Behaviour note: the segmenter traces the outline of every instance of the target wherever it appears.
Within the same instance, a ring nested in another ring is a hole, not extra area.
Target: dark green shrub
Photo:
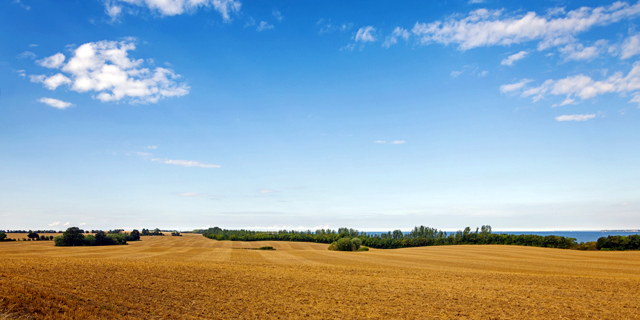
[[[39,238],[39,237],[38,233],[33,232],[29,232],[31,233],[28,233],[27,237],[31,240],[38,240]]]
[[[358,238],[352,238],[351,241],[351,243],[354,249],[357,250],[359,249],[362,244],[362,240]]]
[[[86,235],[83,240],[84,245],[87,246],[95,246],[96,244],[96,240],[95,236],[91,235]]]
[[[139,241],[140,239],[140,232],[136,229],[135,228],[132,232],[127,235],[126,240],[129,241]]]
[[[365,246],[362,246],[355,251],[369,251],[369,248]]]
[[[6,233],[2,232],[0,232],[0,241],[4,241],[7,237]]]
[[[257,249],[260,250],[274,250],[276,249],[271,246],[264,246]]]

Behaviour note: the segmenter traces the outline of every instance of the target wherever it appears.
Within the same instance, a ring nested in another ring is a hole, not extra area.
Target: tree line
[[[622,236],[612,236],[602,237],[597,240],[596,244],[598,250],[624,251],[625,250],[640,250],[640,235],[636,235]]]
[[[60,236],[54,238],[55,246],[95,246],[118,245],[126,245],[128,241],[140,241],[140,232],[134,229],[131,233],[121,233],[122,230],[110,230],[108,233],[100,230],[94,230],[94,234],[85,235],[83,230],[76,227],[70,227]]]
[[[603,237],[594,242],[578,243],[575,238],[551,235],[544,236],[529,234],[516,235],[512,234],[494,234],[490,225],[484,225],[472,231],[470,227],[454,232],[448,232],[424,226],[416,227],[408,233],[397,230],[379,234],[368,233],[349,228],[341,228],[337,230],[325,229],[319,229],[314,232],[310,230],[305,231],[283,230],[272,232],[245,230],[229,230],[216,227],[203,230],[196,230],[208,238],[218,240],[245,241],[295,241],[325,243],[331,244],[332,249],[342,248],[350,252],[355,246],[347,243],[347,241],[339,242],[343,238],[349,239],[358,238],[363,246],[374,248],[385,249],[442,245],[477,244],[489,244],[514,245],[583,250],[640,250],[640,235]]]

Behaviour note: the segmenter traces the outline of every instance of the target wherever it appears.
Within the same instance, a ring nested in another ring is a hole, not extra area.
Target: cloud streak
[[[48,105],[55,108],[60,109],[65,109],[74,105],[71,103],[52,98],[43,97],[37,101]]]
[[[550,79],[545,81],[540,86],[530,87],[525,86],[532,80],[524,79],[516,83],[504,85],[499,88],[502,93],[519,93],[521,97],[530,97],[535,102],[548,96],[565,96],[565,100],[560,105],[575,104],[575,97],[585,101],[607,93],[618,93],[622,95],[631,94],[633,97],[630,102],[640,103],[640,62],[636,62],[626,76],[621,72],[617,72],[606,79],[597,81],[588,76],[581,74],[557,80]]]
[[[182,160],[168,159],[154,158],[150,160],[153,161],[161,163],[181,166],[186,167],[190,167],[211,168],[218,168],[222,167],[220,165],[203,163],[197,161],[189,160]]]
[[[517,53],[509,56],[501,61],[501,65],[512,66],[514,62],[520,60],[524,58],[528,55],[528,52],[526,51],[521,51]]]
[[[633,5],[622,2],[616,2],[610,5],[592,8],[588,7],[583,7],[565,13],[563,9],[550,11],[543,17],[532,11],[520,16],[506,15],[503,10],[495,10],[479,9],[471,12],[466,16],[462,17],[455,15],[447,19],[428,23],[418,22],[414,25],[412,32],[418,39],[419,43],[424,45],[435,43],[447,45],[452,44],[457,46],[459,50],[463,51],[479,47],[499,45],[505,46],[532,41],[538,41],[538,49],[542,50],[551,47],[575,42],[575,36],[588,30],[595,26],[605,26],[623,19],[637,17],[640,13],[640,3]]]
[[[595,118],[597,116],[594,114],[575,114],[573,115],[564,115],[556,117],[555,120],[560,121],[558,122],[571,121],[584,121]]]
[[[105,0],[105,11],[111,18],[115,20],[124,12],[131,12],[134,10],[122,10],[131,7],[142,7],[147,9],[162,16],[173,16],[188,13],[193,13],[201,8],[212,8],[220,14],[225,22],[231,22],[231,15],[239,12],[241,8],[241,2],[236,0]]]

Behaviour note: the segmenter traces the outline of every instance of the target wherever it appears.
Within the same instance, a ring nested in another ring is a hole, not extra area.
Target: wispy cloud
[[[396,141],[392,141],[391,144],[404,144],[407,142],[403,140],[394,140]]]
[[[17,56],[20,59],[33,59],[37,58],[37,55],[34,53],[30,51],[25,51],[21,53]]]
[[[155,145],[151,145],[149,146],[145,146],[144,149],[157,149],[159,148]]]
[[[373,142],[375,143],[382,144],[386,143],[386,141],[382,140],[377,140]]]
[[[83,222],[78,225],[80,226],[85,226],[86,224],[87,223]]]
[[[189,160],[180,160],[168,159],[154,158],[150,160],[153,161],[161,163],[181,166],[186,167],[190,167],[211,168],[218,168],[222,167],[220,165],[203,163],[197,161]]]
[[[16,4],[20,5],[23,9],[27,10],[27,11],[31,9],[32,8],[28,5],[26,5],[20,0],[13,0],[13,3]]]
[[[353,24],[351,23],[335,23],[330,20],[332,19],[319,19],[319,20],[316,24],[316,25],[319,29],[318,33],[321,35],[326,33],[339,32],[343,32],[348,31],[353,28]]]
[[[260,32],[261,31],[272,29],[274,29],[274,27],[273,25],[268,23],[265,21],[261,21],[258,26],[256,30]]]
[[[280,11],[274,9],[272,12],[273,17],[278,21],[282,21],[284,17],[283,16]]]
[[[181,76],[166,68],[157,67],[152,70],[142,66],[146,60],[142,59],[135,60],[128,57],[128,52],[136,49],[134,41],[130,39],[123,41],[103,41],[86,43],[77,48],[70,59],[65,62],[65,56],[61,53],[36,61],[39,65],[53,69],[58,69],[62,71],[52,76],[40,75],[30,75],[31,81],[42,83],[50,90],[54,90],[60,86],[65,85],[70,89],[79,93],[90,92],[96,92],[93,98],[104,102],[125,100],[131,103],[155,103],[164,98],[182,96],[188,94],[190,88],[185,84],[177,81]]]
[[[572,115],[564,115],[556,117],[555,120],[562,122],[565,121],[584,121],[595,118],[597,116],[594,114],[576,114]]]
[[[530,87],[524,86],[532,80],[525,79],[513,84],[504,85],[500,87],[500,91],[504,93],[513,92],[519,92],[521,97],[530,97],[535,102],[549,95],[561,96],[565,96],[565,102],[559,105],[568,104],[573,104],[575,97],[585,100],[591,99],[603,94],[610,93],[618,93],[622,95],[631,94],[633,97],[630,102],[640,103],[640,62],[636,62],[625,77],[621,72],[617,72],[604,80],[596,81],[589,76],[582,74],[571,76],[557,80],[550,79],[545,81],[539,86]]]
[[[271,189],[259,189],[258,192],[264,194],[270,193],[274,193],[278,191],[276,191]]]
[[[361,27],[357,32],[355,36],[355,41],[358,42],[364,43],[377,41],[375,34],[376,32],[376,28],[372,26],[364,26],[366,27]]]
[[[527,83],[534,81],[530,79],[523,79],[518,82],[511,84],[500,85],[500,92],[504,93],[508,93],[513,92],[519,90],[524,87]]]
[[[396,27],[392,33],[391,35],[387,36],[382,46],[388,48],[393,45],[397,43],[399,38],[403,39],[404,41],[408,41],[410,36],[410,32],[407,30],[400,27]]]
[[[528,55],[528,52],[526,51],[520,51],[520,52],[513,54],[506,58],[501,61],[501,65],[512,66],[514,62],[520,60],[524,58]]]
[[[52,222],[54,223],[49,224],[49,226],[55,226],[60,225],[60,222],[58,221],[56,222]]]
[[[590,60],[598,57],[600,53],[608,43],[606,40],[597,40],[593,46],[586,47],[582,44],[569,44],[559,49],[559,50],[565,61],[576,60],[574,61],[586,60]]]
[[[584,7],[567,12],[563,10],[553,10],[542,16],[534,12],[529,12],[523,15],[506,15],[504,10],[494,10],[480,9],[472,11],[466,16],[462,17],[455,15],[445,20],[441,20],[428,23],[417,22],[411,32],[419,39],[419,43],[423,44],[438,43],[447,45],[454,44],[458,46],[459,50],[467,50],[478,47],[499,45],[505,46],[532,41],[538,41],[538,50],[574,42],[577,34],[585,32],[596,26],[604,26],[628,18],[637,17],[640,13],[640,3],[633,5],[621,2],[616,2],[610,5],[592,8]]]
[[[48,105],[55,108],[60,109],[65,109],[74,105],[71,103],[52,98],[43,97],[37,101]]]
[[[635,36],[628,37],[624,42],[621,49],[622,51],[620,57],[622,59],[627,59],[638,54],[640,54],[640,35],[633,35]]]
[[[236,0],[172,0],[168,1],[148,0],[105,0],[105,11],[112,19],[116,19],[124,12],[134,13],[136,10],[122,10],[129,7],[142,7],[147,9],[162,16],[173,16],[188,13],[192,13],[203,7],[213,7],[222,17],[225,22],[231,22],[231,15],[239,12],[241,8],[241,2]]]

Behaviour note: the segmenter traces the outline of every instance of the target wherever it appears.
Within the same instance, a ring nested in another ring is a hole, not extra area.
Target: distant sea
[[[579,242],[584,242],[597,241],[601,237],[605,237],[611,235],[621,235],[625,236],[637,234],[640,234],[640,230],[634,231],[619,231],[614,230],[610,231],[493,231],[493,233],[498,234],[512,234],[517,235],[526,234],[530,234],[543,236],[552,235],[574,238]],[[367,234],[375,235],[379,235],[388,232],[367,232]],[[403,232],[406,236],[409,232]],[[448,235],[451,232],[447,232]]]

